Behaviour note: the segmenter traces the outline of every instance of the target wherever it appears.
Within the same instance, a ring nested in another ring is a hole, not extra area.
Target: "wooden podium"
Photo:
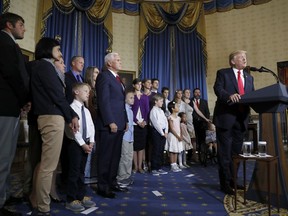
[[[276,178],[274,172],[270,173],[270,180],[272,184],[276,184],[275,180],[278,179],[280,201],[280,206],[288,209],[288,161],[287,163],[288,158],[287,153],[285,154],[282,138],[281,120],[280,117],[281,113],[285,112],[288,105],[288,90],[286,86],[281,83],[278,83],[273,85],[263,88],[242,96],[240,103],[247,104],[255,110],[255,112],[259,113],[259,127],[260,134],[259,139],[262,140],[267,141],[267,154],[275,156],[278,156],[278,178]],[[267,175],[267,170],[264,164],[256,162],[255,165],[252,177],[247,194],[247,199],[253,200],[264,203],[266,202],[268,195],[267,186],[268,182]],[[272,189],[272,204],[276,205],[276,191]]]

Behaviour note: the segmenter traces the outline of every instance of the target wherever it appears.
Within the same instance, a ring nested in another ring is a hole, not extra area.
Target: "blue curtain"
[[[189,88],[191,91],[197,87],[201,89],[201,94],[203,98],[207,100],[207,90],[206,77],[205,58],[203,52],[203,44],[196,31],[194,31],[191,33],[184,33],[176,28],[175,37],[175,53],[176,51],[175,60],[175,76],[174,80],[175,80],[177,86],[181,89]]]
[[[74,10],[69,14],[65,14],[60,12],[55,6],[53,6],[52,15],[47,19],[45,35],[47,37],[54,37],[58,34],[61,38],[61,48],[64,58],[64,60],[68,71],[70,68],[70,61],[72,56],[77,55],[82,55],[85,60],[85,67],[90,66],[96,66],[102,68],[104,60],[108,46],[108,38],[103,24],[96,25],[90,22],[86,16],[85,12]]]
[[[205,59],[203,52],[202,42],[197,35],[196,31],[189,33],[183,33],[175,26],[170,26],[160,34],[155,34],[149,31],[145,44],[144,54],[142,62],[142,73],[140,74],[140,78],[158,78],[160,82],[159,90],[160,89],[165,86],[170,89],[170,100],[173,96],[175,90],[180,89],[188,88],[192,90],[198,86],[201,90],[203,99],[207,99]]]
[[[155,34],[151,32],[148,33],[148,37],[146,41],[145,40],[145,45],[144,54],[142,62],[142,73],[138,75],[141,79],[148,78],[152,79],[153,78],[158,78],[160,82],[159,85],[159,89],[165,86],[170,88],[171,67],[170,54],[169,56],[170,48],[170,39],[169,28],[165,28],[167,29],[160,34]]]
[[[2,14],[3,10],[3,0],[1,0],[0,3],[0,14]]]

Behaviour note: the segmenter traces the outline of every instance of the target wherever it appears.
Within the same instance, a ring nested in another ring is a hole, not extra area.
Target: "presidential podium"
[[[282,133],[281,114],[285,112],[288,105],[288,87],[281,83],[277,83],[275,84],[252,92],[242,96],[240,103],[249,105],[255,112],[259,113],[259,140],[263,140],[267,141],[267,154],[275,156],[278,156],[278,178],[276,178],[274,172],[270,173],[270,180],[272,185],[276,184],[276,179],[278,179],[280,202],[280,207],[288,208],[288,162],[287,149],[285,153],[282,138]],[[266,166],[256,161],[252,177],[247,193],[247,199],[253,200],[260,202],[265,203],[268,196],[267,185],[268,183]],[[272,204],[276,205],[276,191],[272,191]]]

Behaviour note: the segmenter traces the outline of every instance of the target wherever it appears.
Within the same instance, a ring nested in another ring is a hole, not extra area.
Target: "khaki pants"
[[[42,147],[41,160],[38,173],[36,177],[36,194],[37,200],[38,210],[42,212],[50,212],[50,199],[49,195],[51,187],[53,172],[57,167],[61,150],[63,138],[65,122],[63,117],[59,115],[42,115],[37,118],[38,128],[41,135],[42,143]]]
[[[126,179],[130,177],[132,172],[133,151],[133,142],[128,142],[124,140],[122,142],[121,156],[119,164],[117,179],[118,180],[122,180]]]

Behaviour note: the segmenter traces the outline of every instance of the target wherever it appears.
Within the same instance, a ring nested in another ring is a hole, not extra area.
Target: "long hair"
[[[52,38],[44,37],[40,39],[36,45],[35,52],[35,59],[38,60],[44,58],[49,58],[49,59],[53,58],[52,52],[53,48],[60,45],[59,41],[56,40]]]
[[[84,78],[86,83],[90,85],[90,87],[94,89],[95,87],[95,81],[93,79],[94,70],[97,69],[98,71],[100,70],[96,67],[94,66],[90,66],[86,68],[85,74],[85,78]]]

